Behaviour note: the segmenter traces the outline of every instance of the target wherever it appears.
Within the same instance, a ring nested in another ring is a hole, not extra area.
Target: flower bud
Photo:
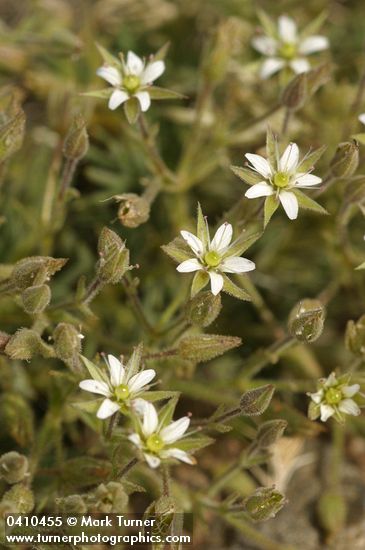
[[[25,514],[30,513],[33,509],[35,504],[34,499],[33,492],[26,486],[20,483],[19,484],[13,485],[10,490],[6,492],[3,496],[3,502],[9,503],[9,504],[14,511],[20,514]]]
[[[70,495],[64,498],[60,498],[56,500],[56,503],[60,512],[64,514],[85,514],[88,510],[87,506],[83,498],[79,495]]]
[[[291,80],[282,93],[281,102],[283,106],[292,111],[295,111],[301,108],[305,103],[308,97],[308,92],[307,73],[300,73]]]
[[[5,353],[12,359],[30,360],[35,355],[40,354],[44,357],[54,357],[54,352],[53,348],[45,343],[41,338],[38,333],[30,329],[22,328],[17,331],[9,340],[5,348]]]
[[[28,459],[24,456],[15,451],[11,451],[2,455],[0,458],[0,475],[7,483],[11,484],[18,483],[23,480],[28,470]]]
[[[273,518],[283,507],[286,501],[285,496],[273,488],[267,488],[263,487],[257,489],[254,493],[245,499],[244,504],[245,510],[253,521],[264,521]]]
[[[118,201],[120,201],[118,212],[118,218],[123,225],[130,228],[135,228],[148,221],[150,213],[150,204],[146,198],[133,193],[126,193],[118,196]]]
[[[115,482],[110,482],[106,484],[100,484],[94,492],[92,499],[94,501],[93,512],[109,513],[118,512],[125,510],[128,504],[128,496],[125,492],[121,483]]]
[[[240,406],[242,414],[248,416],[254,416],[261,415],[266,410],[270,403],[274,393],[275,389],[273,385],[268,384],[248,391],[243,394],[240,401]]]
[[[317,508],[318,517],[321,525],[327,532],[334,533],[340,530],[344,526],[346,518],[346,503],[344,496],[332,490],[326,490],[320,497]]]
[[[88,134],[86,129],[86,125],[85,121],[80,114],[79,116],[75,117],[69,130],[65,138],[63,146],[63,155],[67,158],[75,161],[79,160],[86,155],[89,147],[89,143]]]
[[[125,244],[117,234],[108,228],[104,227],[100,235],[98,245],[98,251],[100,258],[97,264],[97,272],[98,276],[103,283],[118,283],[129,268],[129,251],[125,246]]]
[[[48,281],[50,277],[64,266],[68,259],[59,258],[57,259],[50,257],[35,256],[23,259],[17,262],[14,267],[10,278],[16,289],[20,291],[32,286],[39,284],[42,284]]]
[[[206,291],[200,293],[189,301],[186,307],[186,318],[189,323],[202,327],[207,327],[216,319],[220,312],[222,307],[220,294],[214,296],[210,291]]]
[[[17,151],[19,150],[23,142],[25,130],[25,116],[23,110],[19,109],[18,112],[0,127],[0,162],[2,163]]]
[[[339,144],[337,148],[336,152],[330,163],[330,167],[332,175],[336,177],[349,177],[353,175],[357,168],[359,163],[359,148],[358,144],[354,141],[350,142],[344,142]]]
[[[59,323],[53,333],[54,345],[54,349],[57,357],[63,361],[72,368],[76,368],[80,365],[79,358],[79,354],[81,351],[81,336],[78,330],[70,323]]]
[[[362,315],[356,323],[352,320],[348,321],[345,334],[345,342],[346,348],[354,354],[361,356],[365,354],[365,315]]]
[[[287,422],[284,420],[271,420],[263,423],[259,428],[256,437],[256,441],[257,445],[261,448],[267,448],[274,444],[277,440],[281,438],[287,426]]]
[[[25,311],[29,314],[34,315],[42,312],[49,305],[51,298],[51,291],[49,286],[45,284],[29,287],[24,290],[21,296],[22,303]]]
[[[237,337],[209,334],[202,334],[198,335],[185,336],[178,344],[179,355],[183,358],[197,362],[202,362],[207,361],[221,355],[227,351],[240,345],[241,345],[241,339]]]
[[[289,316],[288,325],[289,333],[299,341],[312,342],[318,339],[322,333],[326,313],[323,305],[318,299],[304,299],[294,306]]]

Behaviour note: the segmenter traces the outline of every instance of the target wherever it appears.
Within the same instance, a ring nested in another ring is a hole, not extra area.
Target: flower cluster
[[[267,58],[262,65],[260,73],[261,77],[265,79],[285,68],[289,68],[296,74],[307,72],[310,68],[310,63],[305,57],[314,53],[325,50],[329,47],[328,38],[319,35],[307,36],[305,32],[299,34],[295,21],[290,17],[283,15],[279,17],[277,28],[270,25],[270,27],[266,26],[266,35],[254,37],[252,41],[252,46]]]
[[[350,375],[344,375],[338,378],[335,373],[331,373],[328,378],[323,378],[318,381],[318,385],[317,392],[313,393],[308,393],[311,399],[308,412],[309,418],[314,420],[320,417],[321,422],[326,422],[330,417],[334,417],[338,422],[344,423],[343,414],[358,416],[361,412],[359,406],[353,398],[359,394],[360,388],[359,384],[348,385],[350,379]]]

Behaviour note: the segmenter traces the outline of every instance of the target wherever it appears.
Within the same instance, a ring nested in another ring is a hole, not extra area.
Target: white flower
[[[151,468],[157,468],[163,459],[173,458],[189,464],[195,464],[195,459],[187,453],[173,445],[183,437],[190,424],[190,419],[186,416],[165,426],[159,420],[157,412],[154,406],[150,402],[139,399],[134,402],[135,410],[143,417],[142,422],[139,422],[139,430],[129,436],[129,440],[141,451],[146,461]]]
[[[193,252],[195,257],[184,261],[177,266],[178,272],[194,272],[203,270],[209,274],[211,285],[211,292],[215,295],[219,294],[223,287],[224,283],[224,278],[221,273],[242,273],[254,270],[255,266],[254,262],[236,255],[230,251],[235,243],[231,244],[233,233],[232,225],[228,223],[224,223],[217,230],[212,240],[210,240],[208,228],[206,224],[205,238],[205,242],[188,231],[181,231],[181,235]]]
[[[124,405],[130,405],[137,396],[148,389],[148,385],[157,373],[152,369],[144,370],[129,377],[128,371],[122,363],[122,362],[112,355],[108,355],[107,362],[109,370],[109,379],[105,377],[105,381],[101,379],[88,379],[80,382],[79,387],[86,391],[104,396],[105,398],[101,404],[97,412],[97,417],[101,419],[105,419],[111,416],[118,411]]]
[[[348,385],[350,377],[346,374],[338,379],[335,373],[331,373],[328,378],[320,379],[318,383],[318,390],[314,393],[308,393],[312,400],[309,407],[309,417],[314,420],[319,417],[321,421],[325,422],[332,416],[340,422],[343,422],[343,414],[356,416],[360,414],[360,409],[358,405],[352,397],[359,393],[360,388],[359,384]]]
[[[290,67],[297,74],[308,71],[311,68],[306,56],[326,49],[330,46],[328,40],[325,36],[315,35],[302,38],[298,32],[295,21],[290,17],[283,15],[279,17],[277,31],[274,36],[270,36],[264,35],[253,38],[252,45],[259,52],[268,57],[262,65],[260,75],[264,80],[285,67]]]
[[[143,60],[131,51],[129,51],[125,61],[122,59],[120,66],[116,66],[105,64],[97,70],[97,75],[105,80],[113,86],[114,90],[110,97],[108,105],[111,110],[115,109],[130,98],[135,96],[138,100],[142,111],[147,111],[151,103],[151,99],[148,90],[149,86],[158,78],[162,75],[165,69],[165,63],[161,60],[151,61],[146,64]]]
[[[249,188],[245,195],[249,199],[274,195],[278,198],[289,218],[292,219],[297,219],[299,205],[296,195],[291,191],[296,188],[307,188],[321,183],[322,179],[319,177],[311,174],[310,171],[302,171],[299,159],[299,147],[294,143],[289,143],[281,157],[277,157],[276,161],[273,165],[266,159],[259,155],[249,153],[245,155],[251,165],[250,168],[263,177],[261,182],[256,183]]]
[[[365,113],[361,113],[363,114],[360,114],[358,118],[361,123],[365,125]]]

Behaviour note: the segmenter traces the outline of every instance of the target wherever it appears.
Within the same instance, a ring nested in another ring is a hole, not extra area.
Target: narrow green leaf
[[[124,109],[127,119],[130,124],[134,124],[138,118],[140,114],[140,104],[137,98],[133,97],[129,98],[124,104]]]
[[[200,270],[201,271],[197,271],[195,275],[192,283],[191,292],[191,297],[193,297],[208,284],[209,280],[210,280],[209,275],[206,271]]]
[[[109,53],[107,49],[100,45],[100,44],[96,43],[96,46],[103,60],[106,64],[119,68],[122,66],[121,65],[120,61],[116,57]]]
[[[320,214],[328,214],[327,210],[315,201],[297,189],[293,190],[293,191],[297,198],[299,206],[304,209],[306,209],[314,211]]]
[[[201,435],[194,437],[187,437],[180,440],[177,444],[178,448],[187,452],[192,451],[196,451],[214,443],[214,439],[210,437]]]
[[[85,357],[81,355],[81,358],[84,364],[92,378],[95,380],[108,383],[108,379],[106,374],[101,371],[101,369]]]
[[[104,89],[86,92],[80,93],[81,96],[92,97],[98,98],[101,99],[109,99],[113,91],[113,87],[109,87]]]
[[[170,399],[180,395],[180,392],[174,391],[161,390],[157,391],[150,390],[140,394],[139,397],[148,401],[151,402],[161,401],[166,399]]]
[[[270,37],[276,38],[278,33],[277,28],[275,23],[264,10],[259,9],[257,12],[257,15],[263,28]]]
[[[306,172],[312,169],[317,162],[323,154],[327,147],[328,146],[324,145],[312,151],[309,151],[303,158],[298,167],[298,171],[302,172]]]
[[[162,60],[164,60],[167,54],[170,47],[171,43],[172,42],[168,41],[159,49],[153,57],[153,61]]]
[[[328,17],[328,12],[327,10],[323,10],[323,11],[319,13],[319,15],[315,18],[307,25],[304,28],[300,33],[300,36],[301,40],[306,37],[308,37],[316,34],[320,29],[325,21]]]
[[[266,228],[267,225],[271,219],[271,218],[277,209],[279,205],[279,201],[274,194],[270,196],[266,197],[264,207],[264,227]]]
[[[270,126],[269,125],[267,129],[266,142],[266,149],[267,157],[269,162],[273,167],[277,167],[278,163],[278,156],[279,158],[277,139],[272,130]],[[259,181],[262,181],[262,177],[261,180]]]
[[[242,254],[251,246],[261,237],[262,233],[255,233],[250,235],[246,230],[243,230],[241,234],[238,237],[232,244],[227,251],[222,257],[233,256],[239,256]]]
[[[245,167],[241,167],[232,165],[231,167],[230,167],[234,174],[236,175],[242,180],[246,183],[250,185],[253,185],[262,181],[263,177],[259,174],[250,169]]]
[[[152,100],[157,100],[180,99],[183,99],[187,97],[175,91],[155,86],[150,86],[152,87],[148,87],[148,92]]]
[[[126,370],[128,375],[128,379],[129,379],[133,376],[140,370],[143,350],[143,345],[141,342],[139,345],[135,347],[133,352],[127,364]]]
[[[166,245],[161,246],[162,250],[171,258],[177,262],[180,263],[191,258],[192,256],[192,252],[182,237],[176,237],[175,239]]]
[[[234,284],[226,275],[223,275],[224,281],[223,291],[228,294],[238,299],[246,301],[251,301],[251,298],[249,294],[243,289]]]
[[[224,354],[225,352],[238,346],[242,343],[241,339],[237,337],[213,334],[199,334],[197,335],[188,335],[181,339],[178,344],[179,353],[182,358],[198,362],[204,362]]]
[[[79,402],[72,403],[71,406],[72,407],[84,412],[95,414],[100,406],[100,405],[104,398],[98,398],[100,399],[95,399],[87,401]]]
[[[200,203],[198,203],[197,220],[197,234],[198,238],[202,241],[204,246],[207,246],[209,241],[209,229],[207,223],[207,221],[203,214]]]
[[[169,400],[160,410],[159,415],[159,426],[162,427],[166,426],[172,421],[175,410],[179,398],[179,394]]]

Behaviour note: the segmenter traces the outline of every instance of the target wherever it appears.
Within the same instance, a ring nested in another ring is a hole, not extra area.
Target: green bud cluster
[[[313,299],[304,299],[294,306],[289,316],[288,324],[288,328],[291,335],[300,341],[307,342],[313,342],[319,338],[323,331],[326,312],[324,306],[319,300]]]

